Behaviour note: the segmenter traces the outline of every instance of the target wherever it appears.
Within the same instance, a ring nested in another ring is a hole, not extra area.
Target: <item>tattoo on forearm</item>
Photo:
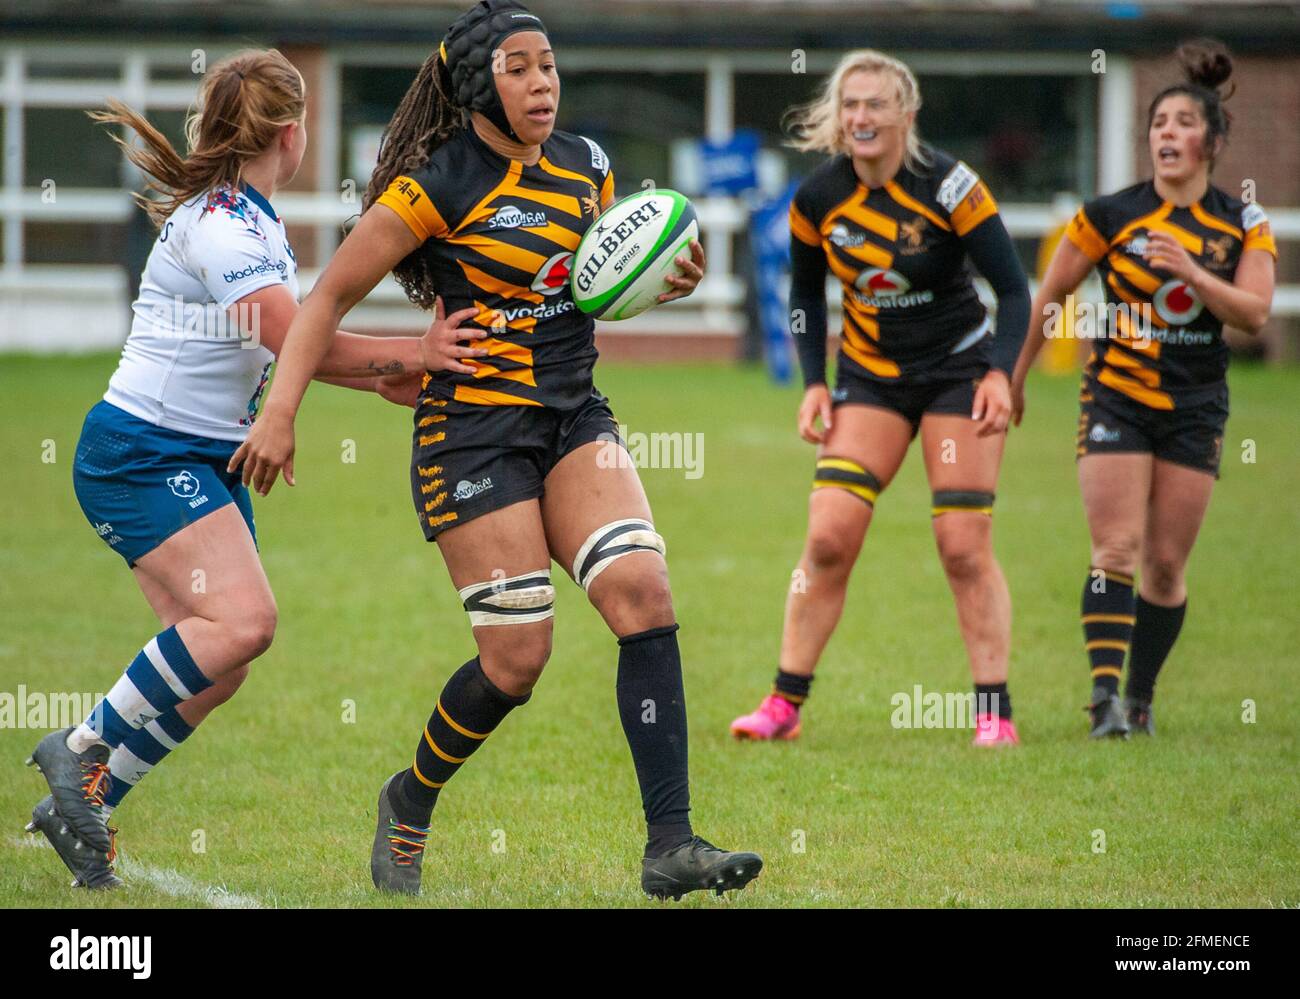
[[[406,369],[402,362],[398,360],[393,360],[381,365],[377,365],[371,360],[364,369],[360,369],[361,376],[384,376],[404,374]]]

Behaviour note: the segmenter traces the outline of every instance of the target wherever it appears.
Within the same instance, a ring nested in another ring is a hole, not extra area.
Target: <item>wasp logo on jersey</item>
[[[1225,236],[1218,239],[1206,239],[1205,246],[1211,257],[1213,265],[1222,265],[1226,262],[1233,240],[1231,236]]]
[[[924,235],[928,222],[924,217],[917,215],[911,221],[899,223],[899,234],[905,242],[900,248],[900,254],[905,255],[913,255],[924,251]]]

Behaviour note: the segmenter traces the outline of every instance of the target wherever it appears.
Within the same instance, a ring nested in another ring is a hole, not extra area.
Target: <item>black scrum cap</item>
[[[450,74],[455,102],[462,107],[482,113],[505,134],[513,139],[517,138],[509,124],[495,84],[493,69],[493,53],[509,35],[522,31],[546,31],[542,21],[515,0],[482,0],[463,14],[452,24],[440,46],[440,55]]]

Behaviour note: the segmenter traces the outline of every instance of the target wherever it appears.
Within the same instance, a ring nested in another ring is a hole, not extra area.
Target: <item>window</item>
[[[92,121],[83,109],[72,108],[28,108],[23,112],[26,137],[24,187],[41,188],[46,180],[52,180],[61,188],[119,188],[123,180],[121,155],[107,133],[107,128]]]
[[[1097,84],[1092,76],[987,75],[975,76],[924,76],[919,79],[924,105],[917,119],[924,137],[975,167],[1000,201],[1049,202],[1057,192],[1073,192],[1087,198],[1093,194],[1095,185],[1094,153],[1089,143]]]
[[[29,221],[24,225],[25,261],[34,264],[125,264],[124,248],[127,237],[127,225],[118,223],[92,222],[51,222]],[[129,196],[123,193],[124,200]]]
[[[822,160],[821,154],[802,153],[785,145],[788,135],[780,125],[788,109],[814,99],[825,78],[819,74],[795,74],[787,71],[770,73],[736,73],[734,82],[735,127],[756,130],[761,136],[762,148],[779,152],[785,161],[788,175],[792,178],[801,177],[811,172]]]
[[[922,75],[919,80],[924,104],[917,118],[922,137],[971,164],[988,183],[998,200],[1048,203],[1057,192],[1068,191],[1091,197],[1095,186],[1094,151],[1091,144],[1097,83],[1093,77],[1057,75],[987,75],[972,76]],[[786,137],[779,125],[787,109],[814,98],[824,76],[783,73],[737,73],[735,84],[736,127],[756,128],[763,136],[765,148],[782,150],[792,176],[806,175],[821,160],[781,146]]]
[[[591,138],[602,146],[612,162],[618,194],[623,195],[638,189],[647,178],[662,186],[670,185],[670,150],[673,140],[703,136],[704,128],[705,79],[703,73],[632,73],[604,70],[565,71],[560,58],[561,98],[558,118],[562,129]]]
[[[377,152],[379,132],[388,124],[416,75],[420,65],[414,64],[408,67],[344,66],[341,71],[341,81],[339,177],[356,181],[359,189],[364,189]]]

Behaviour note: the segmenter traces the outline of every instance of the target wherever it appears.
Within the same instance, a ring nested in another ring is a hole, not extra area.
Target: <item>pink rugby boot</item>
[[[792,740],[798,737],[800,730],[799,708],[786,699],[772,693],[764,699],[756,711],[732,721],[730,728],[731,733],[737,740]]]
[[[971,744],[978,747],[1018,745],[1019,739],[1014,723],[1009,719],[1003,719],[993,713],[980,713],[976,719],[976,733]]]

